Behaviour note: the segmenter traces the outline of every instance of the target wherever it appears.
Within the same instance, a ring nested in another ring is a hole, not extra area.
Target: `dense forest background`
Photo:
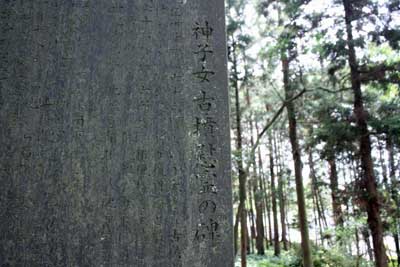
[[[235,221],[234,225],[237,266],[295,267],[305,266],[359,267],[363,266],[400,267],[400,247],[399,243],[400,225],[400,95],[400,0],[227,0],[227,26],[230,79]]]

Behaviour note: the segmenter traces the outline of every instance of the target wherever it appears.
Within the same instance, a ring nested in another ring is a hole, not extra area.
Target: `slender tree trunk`
[[[239,191],[242,191],[242,193],[239,194],[241,199],[239,206],[239,210],[241,211],[240,217],[241,231],[241,239],[240,237],[241,243],[240,241],[241,247],[241,265],[242,267],[246,267],[247,265],[246,259],[248,244],[247,245],[248,240],[247,221],[247,211],[245,206],[245,202],[246,200],[242,198],[245,197],[245,193],[244,194],[243,191],[245,192],[246,190],[245,188],[239,188]]]
[[[282,165],[280,155],[280,153],[278,153],[278,149],[281,149],[276,146],[276,142],[274,142],[275,144],[275,150],[279,168],[278,190],[279,204],[280,215],[281,231],[281,236],[284,250],[288,252],[288,243],[286,229],[286,217],[285,219],[286,213],[285,208],[284,185],[284,174],[282,170]]]
[[[322,245],[324,244],[323,228],[324,228],[322,221],[324,221],[325,220],[325,227],[327,227],[326,222],[326,218],[324,220],[323,209],[321,208],[320,201],[319,186],[317,182],[316,174],[314,166],[314,162],[311,149],[308,149],[308,162],[310,170],[311,186],[312,194],[314,202],[316,207],[318,219],[319,231],[320,236]]]
[[[335,156],[333,152],[330,152],[327,160],[329,165],[330,170],[330,174],[329,176],[330,180],[330,184],[332,203],[334,221],[336,226],[343,226],[344,221],[343,216],[343,214],[341,206],[341,202],[339,197],[338,178],[337,172],[336,161]]]
[[[257,241],[257,219],[261,214],[262,219],[262,214],[258,208],[257,210],[257,196],[256,198],[257,192],[257,176],[256,155],[255,149],[251,156],[252,173],[250,181],[249,188],[251,219],[251,248],[254,253],[254,239],[256,242],[256,247],[258,252]],[[250,112],[249,120],[250,136],[250,143],[252,148],[254,145],[254,137],[253,139],[254,131],[253,126],[252,113]],[[251,107],[251,101],[249,89],[250,88],[246,87],[246,100],[247,108],[250,109]],[[254,203],[256,214],[254,216],[253,201],[254,198]],[[255,221],[254,217],[256,217]]]
[[[282,133],[283,132],[279,131],[278,140],[277,144],[278,143],[277,147],[275,151],[277,152],[277,158],[279,159],[280,175],[280,181],[278,185],[279,197],[281,221],[282,234],[282,240],[285,252],[289,250],[290,240],[288,235],[289,231],[288,222],[287,223],[288,218],[287,213],[288,208],[286,208],[287,206],[287,198],[285,192],[286,192],[285,188],[286,186],[285,179],[288,183],[289,179],[284,172],[283,165],[284,167],[283,161],[282,150],[283,152],[282,137]]]
[[[370,240],[370,236],[368,228],[364,228],[363,230],[362,228],[362,234],[367,247],[367,253],[369,256],[371,262],[375,261],[374,260],[374,257],[373,250],[371,246]]]
[[[269,246],[272,246],[273,244],[272,225],[271,218],[271,211],[270,192],[269,184],[267,176],[266,175],[266,179],[264,179],[265,196],[265,200],[267,212],[268,228],[268,236],[269,236],[268,240]]]
[[[387,168],[386,164],[384,160],[383,149],[382,145],[378,139],[379,160],[380,166],[382,170],[383,184],[386,188],[384,189],[389,190],[390,190],[390,187],[388,186],[389,182],[388,179]]]
[[[257,255],[264,255],[264,236],[263,213],[263,198],[261,197],[261,193],[258,188],[257,170],[256,157],[256,152],[254,149],[254,154],[252,155],[253,175],[253,194],[255,203],[256,217],[256,234],[255,232],[256,243]],[[251,115],[249,123],[250,125],[251,141],[251,146],[254,147],[254,139],[253,137],[254,133],[252,117]],[[248,96],[248,105],[250,108],[250,99],[249,92],[247,92]]]
[[[256,231],[257,229],[256,242],[257,254],[259,255],[263,255],[265,254],[264,243],[264,234],[263,215],[263,209],[262,205],[263,201],[261,196],[261,192],[257,190],[257,194],[255,195],[256,201],[256,215],[257,213],[256,220]]]
[[[263,197],[265,193],[263,183],[263,163],[261,155],[261,152],[260,145],[257,149],[258,158],[258,162],[259,176],[258,178],[260,191],[258,195],[257,195],[259,198],[258,202],[261,207],[262,216],[260,218],[261,222],[259,222],[259,228],[257,223],[257,241],[259,245],[258,244],[259,248],[260,246],[259,255],[261,251],[263,256],[265,248],[264,247],[265,231],[266,219],[264,224],[265,207],[264,203],[265,205],[264,199]],[[257,137],[259,134],[259,130],[257,122],[255,122],[256,131]]]
[[[351,73],[351,78],[352,88],[354,95],[354,112],[358,129],[360,134],[360,148],[361,162],[363,174],[363,186],[368,194],[365,198],[367,206],[368,224],[372,234],[374,249],[376,267],[387,267],[388,263],[383,240],[383,228],[380,213],[379,193],[378,193],[371,154],[371,143],[370,136],[367,125],[367,113],[364,108],[363,99],[361,88],[360,74],[358,68],[351,23],[353,18],[354,12],[352,7],[351,0],[343,0],[345,15],[346,29],[347,33],[348,57]]]
[[[241,233],[240,237],[241,241],[241,266],[246,267],[247,243],[247,213],[245,204],[246,200],[246,184],[247,176],[243,166],[242,148],[242,139],[241,118],[241,114],[239,94],[239,87],[237,73],[238,75],[237,64],[237,59],[235,49],[233,46],[233,70],[235,77],[234,81],[235,97],[236,128],[236,147],[238,155],[237,163],[239,175],[239,205],[240,217]]]
[[[303,183],[302,170],[301,154],[299,144],[297,138],[297,125],[295,113],[294,103],[291,101],[289,101],[286,106],[288,116],[289,126],[289,137],[292,148],[292,153],[294,164],[296,188],[298,209],[299,222],[301,237],[301,243],[303,258],[303,263],[304,267],[312,267],[313,265],[311,253],[311,248],[309,238],[307,217]],[[292,91],[291,87],[289,83],[289,62],[284,51],[281,56],[282,64],[284,88],[285,92],[285,97],[286,101],[292,98]]]
[[[311,179],[313,186],[314,191],[315,189],[315,196],[319,217],[320,217],[322,222],[321,225],[323,226],[321,229],[329,227],[328,226],[327,220],[325,214],[325,209],[323,201],[319,184],[317,178],[314,166],[314,163],[312,155],[312,151],[310,151],[309,154],[309,159],[310,173]]]
[[[359,267],[360,263],[360,258],[362,257],[360,253],[359,237],[358,228],[356,227],[355,231],[356,247],[357,256],[356,261],[356,267]]]
[[[249,219],[250,223],[249,242],[248,253],[250,254],[254,253],[254,241],[256,236],[255,225],[254,213],[253,204],[253,194],[252,190],[254,181],[253,178],[255,177],[252,177],[250,181],[249,179],[248,191],[249,199]]]
[[[394,155],[394,149],[392,140],[392,136],[388,134],[386,142],[386,146],[388,151],[389,159],[389,173],[391,185],[390,188],[391,196],[395,204],[394,219],[395,217],[395,228],[392,234],[394,241],[396,250],[397,258],[397,263],[398,267],[400,267],[400,243],[399,239],[400,221],[400,201],[399,196],[398,187],[400,183],[396,178]]]
[[[318,234],[320,237],[321,241],[321,245],[323,245],[323,240],[322,236],[321,231],[320,219],[317,212],[317,207],[315,199],[314,190],[312,190],[312,196],[313,212],[314,218],[315,236],[315,243],[318,247]]]
[[[272,138],[273,137],[269,136],[269,146],[270,154],[269,152],[270,165],[271,185],[272,210],[273,215],[274,231],[274,255],[276,256],[280,256],[280,249],[279,236],[278,217],[277,210],[276,191],[275,182],[274,163],[274,159],[273,152],[274,154],[272,143]]]
[[[234,228],[234,249],[235,255],[237,255],[238,249],[238,238],[239,234],[238,233],[239,225],[241,210],[240,211],[241,206],[239,205],[236,215],[235,219]]]

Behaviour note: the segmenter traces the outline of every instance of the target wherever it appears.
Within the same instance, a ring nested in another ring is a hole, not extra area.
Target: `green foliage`
[[[313,255],[314,267],[369,267],[373,264],[362,258],[357,258],[356,256],[348,255],[342,251],[338,249],[327,249],[314,247],[313,251]],[[281,257],[277,257],[273,256],[273,251],[270,250],[266,251],[266,256],[252,255],[248,255],[248,267],[302,267],[302,263],[301,256],[300,247],[298,244],[294,244],[292,250],[283,253]],[[238,257],[236,262],[235,267],[240,267],[240,257]]]

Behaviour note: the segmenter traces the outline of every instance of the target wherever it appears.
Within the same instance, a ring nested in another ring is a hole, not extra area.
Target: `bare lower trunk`
[[[248,236],[247,227],[247,213],[245,207],[242,206],[241,209],[241,253],[241,267],[246,267],[247,265],[247,257],[246,259],[247,253],[247,234]]]
[[[362,234],[367,247],[367,251],[370,261],[374,262],[374,256],[372,246],[371,248],[370,237],[369,230],[366,228],[362,230]]]
[[[263,255],[265,254],[264,247],[264,233],[263,216],[262,199],[259,192],[258,191],[255,197],[256,199],[256,215],[257,213],[256,220],[256,231],[257,229],[256,242],[257,254],[259,255]]]
[[[272,225],[271,218],[271,206],[269,188],[267,179],[264,180],[265,186],[264,185],[265,191],[265,199],[267,215],[268,225],[268,241],[269,246],[272,246],[273,244]]]
[[[234,226],[234,249],[235,255],[237,255],[238,249],[238,241],[239,233],[238,233],[240,217],[241,212],[240,208],[242,208],[239,206],[236,214]]]
[[[320,236],[322,245],[324,244],[323,230],[324,228],[323,222],[324,220],[323,211],[320,204],[319,185],[318,185],[314,166],[314,162],[311,149],[309,149],[308,152],[308,161],[310,170],[311,188],[313,200],[317,212],[317,216],[319,231]],[[326,223],[325,226],[326,228]]]
[[[252,190],[254,181],[254,177],[251,177],[253,178],[249,180],[248,190],[249,200],[249,213],[248,215],[250,223],[250,227],[248,249],[248,253],[250,254],[254,252],[254,241],[256,236],[255,223],[253,204],[253,192]]]
[[[275,182],[274,163],[273,149],[271,137],[270,135],[269,140],[270,146],[269,144],[270,151],[269,155],[270,163],[271,186],[272,209],[274,226],[274,255],[279,257],[280,253],[279,232],[278,221],[277,209],[276,192]]]
[[[343,214],[341,206],[341,202],[339,197],[338,178],[337,171],[335,155],[332,153],[328,156],[328,162],[330,170],[330,174],[329,176],[330,180],[330,184],[332,203],[334,221],[336,226],[343,226],[344,221],[343,216]]]
[[[287,251],[289,250],[288,244],[286,228],[286,214],[285,207],[284,186],[284,174],[282,170],[281,154],[280,153],[281,148],[279,145],[279,140],[280,135],[278,135],[278,142],[276,142],[276,138],[274,138],[274,145],[275,157],[277,162],[278,168],[278,187],[279,209],[280,214],[281,232],[281,238],[283,245],[284,250]]]

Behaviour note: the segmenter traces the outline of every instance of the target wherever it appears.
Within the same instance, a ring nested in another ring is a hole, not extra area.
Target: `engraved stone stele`
[[[0,6],[0,266],[76,266],[81,267],[92,266],[233,267],[233,255],[228,103],[224,5],[224,0],[1,0]]]

